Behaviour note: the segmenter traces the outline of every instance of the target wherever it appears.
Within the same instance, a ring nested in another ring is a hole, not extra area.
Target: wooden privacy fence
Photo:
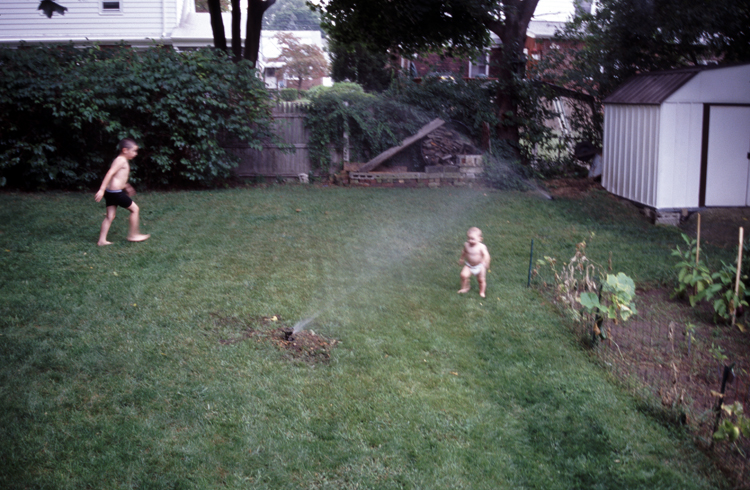
[[[264,143],[263,149],[259,150],[251,148],[241,142],[229,142],[223,146],[240,157],[240,164],[234,171],[235,176],[244,177],[264,176],[269,177],[296,177],[300,174],[307,174],[312,170],[312,166],[309,155],[309,131],[305,126],[304,122],[306,111],[306,105],[280,102],[271,110],[274,121],[274,130],[280,141],[291,146],[293,150],[285,149],[270,143]],[[333,162],[341,160],[332,154]]]

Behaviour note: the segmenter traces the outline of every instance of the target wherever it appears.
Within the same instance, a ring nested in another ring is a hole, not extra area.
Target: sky
[[[574,9],[574,0],[540,0],[534,14],[534,20],[559,21],[568,21],[572,16]]]

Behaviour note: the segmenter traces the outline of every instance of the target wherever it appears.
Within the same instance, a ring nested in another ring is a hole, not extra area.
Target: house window
[[[484,52],[472,61],[469,64],[469,78],[486,77],[489,75],[489,56],[487,52]]]
[[[122,13],[122,1],[101,1],[101,13]]]

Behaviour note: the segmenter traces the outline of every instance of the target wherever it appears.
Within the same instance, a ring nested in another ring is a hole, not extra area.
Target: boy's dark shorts
[[[133,201],[127,194],[124,190],[116,191],[105,190],[104,196],[107,207],[112,206],[120,206],[127,209],[132,205]]]

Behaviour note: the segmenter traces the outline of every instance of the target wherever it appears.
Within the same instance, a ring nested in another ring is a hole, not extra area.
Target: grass
[[[0,488],[156,488],[198,488],[421,489],[720,488],[727,485],[685,434],[640,411],[638,401],[610,382],[564,326],[557,311],[526,285],[531,238],[542,253],[567,258],[578,241],[589,238],[589,255],[605,263],[611,250],[615,266],[641,283],[658,282],[668,272],[669,252],[680,240],[678,231],[646,224],[633,209],[597,192],[582,201],[546,201],[530,193],[502,193],[464,189],[363,189],[276,186],[208,192],[141,193],[136,197],[150,241],[138,244],[125,242],[125,212],[121,209],[108,237],[115,244],[100,249],[95,244],[104,210],[87,193],[0,194],[0,464]],[[296,362],[260,336],[225,346],[219,341],[248,329],[269,328],[258,319],[277,315],[284,326],[315,315],[309,329],[339,341],[328,364]],[[460,248],[469,225],[482,227],[493,261],[486,300],[478,296],[475,282],[468,295],[457,295]]]

